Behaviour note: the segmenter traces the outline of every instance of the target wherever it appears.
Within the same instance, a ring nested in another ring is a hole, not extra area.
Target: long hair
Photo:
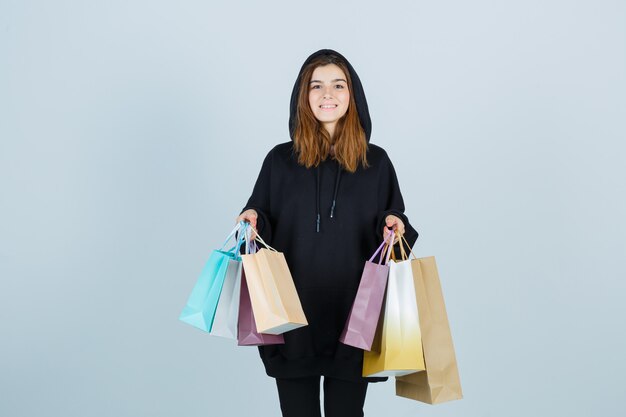
[[[334,157],[346,171],[354,173],[360,162],[364,168],[369,166],[366,156],[368,146],[365,133],[360,123],[353,92],[352,82],[347,65],[337,55],[321,55],[314,59],[303,69],[300,82],[296,116],[296,122],[293,137],[295,150],[298,154],[298,163],[309,168],[317,165],[329,156],[331,145],[334,145]],[[333,139],[323,126],[315,117],[310,107],[308,98],[309,94],[309,83],[315,68],[329,64],[335,64],[343,71],[346,77],[350,96],[348,108],[345,114],[338,120]]]

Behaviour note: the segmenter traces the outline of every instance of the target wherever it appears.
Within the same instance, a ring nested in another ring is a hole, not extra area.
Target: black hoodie
[[[284,254],[298,292],[309,325],[284,333],[285,345],[261,345],[258,349],[268,375],[281,378],[317,375],[325,375],[342,379],[374,382],[387,380],[387,377],[362,378],[363,350],[342,344],[338,340],[347,318],[359,284],[364,265],[382,241],[382,232],[386,215],[393,214],[400,218],[405,226],[405,237],[412,247],[419,236],[404,213],[405,207],[394,168],[384,149],[369,142],[371,131],[371,122],[366,99],[359,77],[347,60],[335,50],[322,49],[309,56],[302,66],[291,95],[289,127],[291,141],[276,145],[265,157],[251,196],[242,211],[253,209],[258,212],[257,231],[267,243]],[[343,170],[335,159],[327,158],[315,168],[308,169],[298,163],[293,144],[300,79],[304,67],[319,54],[334,54],[344,61],[349,69],[358,115],[368,143],[367,157],[370,167],[364,169],[360,165],[353,174]],[[398,260],[400,256],[399,243],[394,248]]]

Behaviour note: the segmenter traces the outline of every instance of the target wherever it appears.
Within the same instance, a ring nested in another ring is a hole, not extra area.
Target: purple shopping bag
[[[258,333],[252,308],[250,296],[245,276],[245,270],[241,267],[241,285],[238,324],[238,346],[255,346],[273,344],[284,344],[284,338],[282,334],[275,335]],[[255,249],[251,249],[251,253],[255,253],[257,249],[255,240],[249,244]],[[245,249],[248,250],[248,245]]]
[[[382,307],[390,267],[388,265],[390,253],[394,250],[389,241],[395,237],[391,230],[387,230],[388,235],[365,265],[354,302],[339,341],[345,344],[366,350],[371,350]],[[385,249],[381,254],[378,263],[373,262],[374,258],[385,245]],[[381,264],[386,251],[387,253],[385,264]]]

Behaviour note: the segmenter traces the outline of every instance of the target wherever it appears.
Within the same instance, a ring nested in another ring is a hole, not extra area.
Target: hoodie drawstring
[[[333,202],[331,207],[330,218],[333,218],[334,210],[336,205],[336,201],[338,189],[341,173],[341,168],[342,167],[338,166],[337,174],[334,192],[333,198]]]
[[[321,219],[320,212],[320,166],[318,165],[316,169],[316,204],[317,208],[316,225],[316,231],[319,232]],[[334,218],[334,210],[335,210],[341,173],[342,169],[340,164],[337,169],[337,174],[336,179],[333,196],[333,200],[330,212],[330,218]]]
[[[316,200],[317,212],[316,227],[316,231],[319,232],[320,222],[320,173],[320,169],[319,164],[316,169]]]

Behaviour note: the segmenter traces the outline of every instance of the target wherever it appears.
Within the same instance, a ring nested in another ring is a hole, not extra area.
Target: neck
[[[332,122],[334,123],[326,123],[323,125],[326,131],[328,132],[332,142],[334,138],[335,126],[336,128],[336,122]]]

